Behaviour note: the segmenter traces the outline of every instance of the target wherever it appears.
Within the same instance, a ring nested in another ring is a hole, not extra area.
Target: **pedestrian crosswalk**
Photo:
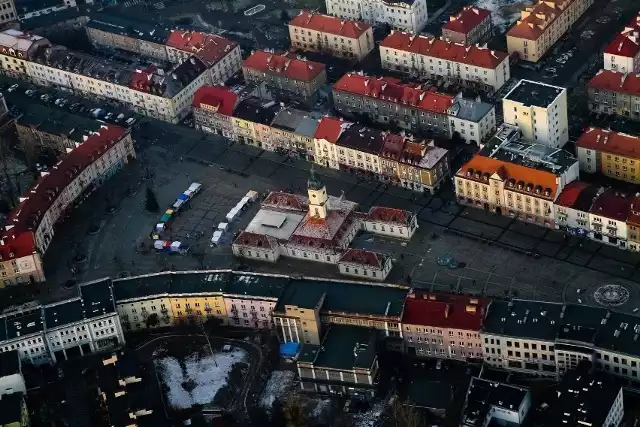
[[[144,0],[128,0],[123,3],[125,7],[131,7],[144,2],[142,1]]]

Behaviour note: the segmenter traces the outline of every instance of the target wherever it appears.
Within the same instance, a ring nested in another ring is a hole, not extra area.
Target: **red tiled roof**
[[[352,123],[333,117],[323,117],[320,121],[318,126],[316,129],[314,136],[315,139],[323,139],[329,142],[334,143],[338,142],[339,137],[345,126],[350,126]]]
[[[590,185],[584,182],[576,180],[571,182],[565,186],[555,202],[555,204],[561,206],[569,208],[573,207],[577,201],[582,191],[589,187]]]
[[[233,244],[238,245],[257,248],[265,248],[276,249],[278,245],[276,240],[272,237],[265,235],[253,233],[252,232],[242,231],[237,237],[233,243]]]
[[[7,219],[4,230],[0,232],[0,236],[7,245],[13,242],[21,242],[21,255],[15,254],[16,258],[31,253],[35,243],[27,244],[27,239],[20,235],[25,233],[31,236],[35,233],[45,213],[67,186],[90,165],[114,145],[127,135],[128,131],[117,126],[104,126],[96,133],[91,134],[84,142],[66,155],[53,167],[46,173],[40,177],[24,197],[26,198],[10,213]]]
[[[391,133],[387,133],[384,139],[384,144],[380,153],[380,156],[386,158],[394,160],[399,160],[401,154],[402,154],[406,139],[406,138],[400,135],[395,134]]]
[[[498,67],[502,62],[508,58],[508,54],[503,52],[495,51],[475,46],[465,46],[461,44],[449,42],[431,37],[419,35],[418,36],[403,32],[394,31],[379,44],[381,48],[383,47],[410,52],[418,54],[461,63],[483,68],[494,69]]]
[[[307,214],[295,230],[292,236],[305,238],[320,239],[326,241],[334,241],[342,239],[347,228],[352,224],[354,219],[350,216],[350,212],[334,210],[329,210],[325,219]]]
[[[307,198],[289,193],[277,191],[272,191],[262,202],[260,206],[283,210],[304,212],[308,210],[308,202]]]
[[[640,26],[640,13],[638,13],[625,27],[607,47],[604,51],[605,54],[609,54],[633,58],[640,52]]]
[[[446,294],[419,293],[410,292],[406,299],[401,323],[408,325],[417,325],[475,331],[481,330],[485,316],[491,302],[490,298],[461,296]]]
[[[372,27],[362,22],[346,20],[323,14],[316,14],[306,10],[301,10],[299,14],[289,23],[289,25],[331,34],[357,39],[364,33]]]
[[[531,13],[528,16],[517,21],[519,22],[507,32],[507,37],[521,38],[531,40],[537,40],[562,12],[568,7],[568,3],[571,3],[577,0],[556,0],[554,3],[538,0],[538,3],[525,9],[527,11]]]
[[[442,26],[443,30],[447,30],[464,34],[468,34],[475,28],[483,22],[486,18],[491,16],[491,11],[482,8],[465,6],[456,16],[451,16],[449,22]]]
[[[592,214],[619,221],[626,221],[629,215],[634,196],[630,196],[616,191],[612,189],[608,189],[598,196],[595,201],[589,212]]]
[[[347,263],[368,266],[382,269],[388,258],[388,256],[381,253],[359,249],[349,249],[340,257],[339,262],[342,263]]]
[[[632,158],[640,158],[640,137],[630,135],[616,132],[604,129],[591,127],[584,132],[576,142],[576,147],[625,156]]]
[[[409,211],[394,208],[378,206],[374,206],[368,211],[367,219],[373,221],[391,223],[406,226],[410,223],[415,214]]]
[[[587,86],[590,88],[621,93],[625,93],[635,96],[640,96],[640,77],[636,74],[626,74],[610,70],[600,70],[589,82]]]
[[[231,116],[238,100],[237,94],[227,88],[220,86],[202,86],[194,94],[193,106],[197,108],[202,108],[202,106],[206,106],[215,108],[217,113],[229,116]]]
[[[19,233],[5,236],[0,244],[0,256],[3,261],[19,258],[33,254],[37,252],[34,233],[30,232],[21,232]]]
[[[294,80],[308,82],[313,80],[325,70],[325,65],[311,61],[297,59],[294,57],[289,57],[287,53],[280,55],[263,51],[256,51],[249,57],[243,61],[243,68],[248,68],[271,74],[277,74]]]
[[[142,70],[134,72],[131,76],[129,83],[130,88],[144,92],[148,92],[151,85],[153,74],[157,71],[157,67],[152,64],[146,70]]]
[[[339,91],[366,97],[379,99],[385,101],[399,104],[408,105],[421,110],[445,114],[449,108],[453,105],[454,97],[436,92],[423,90],[409,85],[399,83],[397,79],[387,77],[375,78],[364,75],[348,73],[333,85],[333,89]]]
[[[222,59],[238,45],[235,41],[224,38],[217,35],[193,31],[188,31],[172,30],[166,43],[169,46],[180,50],[186,52],[199,58],[210,67]]]
[[[483,177],[484,174],[492,175],[496,172],[504,181],[513,180],[514,187],[504,188],[513,191],[520,192],[553,201],[556,197],[558,189],[558,185],[556,181],[556,175],[550,172],[540,170],[479,155],[475,155],[474,157],[459,169],[456,175],[464,178],[484,182]],[[538,185],[541,189],[540,194],[525,191],[529,183],[533,191]],[[518,183],[523,183],[523,187],[520,191],[517,187]],[[545,197],[545,190],[549,189],[549,195]],[[480,173],[480,178],[476,178],[476,173]]]

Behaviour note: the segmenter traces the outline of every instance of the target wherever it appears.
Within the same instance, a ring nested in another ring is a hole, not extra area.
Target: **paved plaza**
[[[337,277],[337,271],[324,265],[286,259],[275,265],[240,261],[231,254],[230,243],[234,233],[246,226],[258,207],[257,202],[233,224],[226,240],[218,247],[210,247],[209,242],[213,229],[248,191],[288,190],[304,194],[310,163],[250,147],[236,144],[217,137],[204,135],[191,129],[177,129],[170,125],[152,121],[134,131],[140,161],[124,171],[95,194],[73,214],[72,218],[59,229],[45,260],[49,283],[46,294],[59,296],[68,291],[61,284],[70,279],[81,281],[107,276],[148,273],[171,269],[232,268],[246,263],[252,270]],[[509,296],[596,304],[594,293],[602,286],[610,284],[623,286],[629,297],[616,308],[630,311],[640,306],[640,259],[638,255],[577,238],[475,209],[462,207],[455,203],[450,185],[435,197],[414,194],[402,189],[371,181],[364,181],[353,175],[328,169],[319,169],[330,194],[358,202],[364,212],[374,205],[392,206],[417,212],[421,227],[410,243],[362,234],[355,239],[354,246],[390,253],[397,262],[389,281],[438,290],[455,291],[504,297]],[[150,185],[156,193],[161,207],[168,207],[191,182],[202,182],[203,190],[173,224],[169,238],[190,244],[193,250],[187,255],[156,253],[150,249],[150,233],[161,214],[146,212],[144,208],[145,186]],[[77,251],[86,255],[87,260],[79,265],[73,261]],[[107,205],[117,205],[117,210],[112,216],[106,213]],[[97,234],[87,233],[96,223],[101,227]],[[135,195],[129,196],[130,188],[139,188]],[[72,275],[71,268],[75,264],[79,271]],[[153,176],[151,180],[140,180],[147,175]],[[140,250],[139,242],[145,242],[146,247]]]

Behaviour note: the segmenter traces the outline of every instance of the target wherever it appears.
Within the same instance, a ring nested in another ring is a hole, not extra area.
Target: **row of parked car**
[[[69,113],[80,114],[86,114],[95,119],[122,125],[133,126],[137,120],[130,112],[112,112],[107,110],[106,107],[92,108],[88,107],[81,102],[74,102],[75,97],[65,93],[61,93],[57,91],[48,91],[44,93],[40,90],[29,88],[24,93],[28,98],[38,99],[46,104],[68,109]],[[13,84],[7,88],[0,87],[10,93],[22,90],[18,84]]]

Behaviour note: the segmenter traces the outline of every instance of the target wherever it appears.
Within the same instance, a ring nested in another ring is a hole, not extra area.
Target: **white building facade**
[[[492,50],[474,45],[470,46],[449,42],[429,36],[412,34],[407,32],[394,31],[380,43],[380,53],[382,68],[398,71],[405,72],[412,76],[423,77],[444,77],[452,81],[459,81],[468,85],[483,87],[492,92],[499,90],[510,78],[509,58],[506,53]]]
[[[526,140],[559,149],[569,141],[568,121],[567,92],[565,88],[527,80],[521,80],[503,99],[503,108],[504,122],[518,127]]]
[[[366,0],[362,1],[352,0],[326,0],[327,13],[342,18],[364,21],[369,24],[388,24],[394,29],[419,33],[428,22],[428,16],[426,0],[406,0],[399,2],[392,2],[381,0]]]

